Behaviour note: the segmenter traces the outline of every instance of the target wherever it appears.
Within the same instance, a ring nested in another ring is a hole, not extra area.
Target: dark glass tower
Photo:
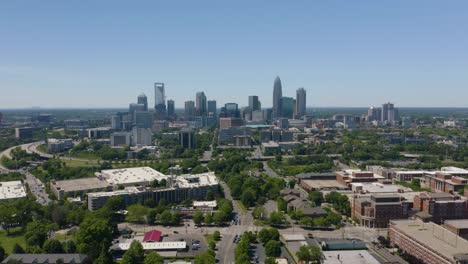
[[[273,118],[277,118],[282,116],[281,111],[281,107],[282,89],[282,85],[279,77],[278,75],[274,81],[273,100],[272,112]]]

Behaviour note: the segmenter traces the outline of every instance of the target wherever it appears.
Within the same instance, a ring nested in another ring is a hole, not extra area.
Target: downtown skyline
[[[263,107],[272,107],[272,81],[277,74],[281,77],[284,96],[294,97],[296,89],[303,87],[307,90],[307,107],[364,107],[390,101],[404,107],[466,107],[468,80],[468,37],[462,26],[468,23],[467,13],[468,3],[461,1],[446,3],[435,1],[396,1],[389,3],[379,3],[372,1],[349,2],[253,3],[242,1],[234,3],[218,3],[211,1],[181,4],[152,2],[129,3],[104,1],[87,5],[83,3],[55,3],[45,2],[37,3],[1,2],[0,7],[0,36],[5,39],[0,50],[0,108],[58,107],[93,108],[123,107],[138,94],[146,93],[152,106],[154,97],[153,82],[164,82],[166,98],[175,100],[175,108],[182,108],[185,101],[194,100],[196,92],[203,91],[209,99],[215,99],[219,106],[230,101],[247,106],[249,95],[258,95]]]

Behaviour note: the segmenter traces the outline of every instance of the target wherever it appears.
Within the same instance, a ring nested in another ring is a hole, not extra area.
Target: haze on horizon
[[[398,107],[466,107],[468,95],[468,1],[403,1],[301,1],[292,3],[281,1],[239,1],[224,3],[217,1],[133,1],[0,1],[0,108],[59,107],[109,107],[126,108],[142,92],[148,96],[150,106],[154,103],[154,82],[165,82],[167,99],[174,99],[179,109],[185,100],[194,100],[196,91],[204,91],[208,98],[217,100],[218,107],[227,102],[235,102],[246,106],[248,95],[258,95],[263,107],[272,107],[273,80],[278,74],[282,80],[283,96],[295,96],[296,88],[303,87],[307,90],[307,107],[339,106],[344,107],[354,106],[365,107],[391,101]]]

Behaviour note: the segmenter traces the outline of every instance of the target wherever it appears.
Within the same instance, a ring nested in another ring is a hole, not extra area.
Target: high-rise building
[[[207,102],[208,114],[210,114],[214,116],[218,115],[217,114],[217,104],[215,100],[210,100],[208,101]]]
[[[382,105],[382,116],[381,121],[391,123],[397,120],[397,113],[395,107],[394,109],[394,104],[390,103],[387,103]]]
[[[139,111],[135,112],[135,126],[139,128],[152,128],[153,122],[153,113],[146,111]]]
[[[380,121],[382,117],[382,109],[377,107],[371,107],[368,109],[367,120],[367,121],[371,121],[369,122],[376,121]]]
[[[179,131],[179,143],[182,147],[192,149],[196,147],[195,136],[195,132],[191,129],[189,128],[185,128]]]
[[[175,104],[174,100],[168,100],[167,103],[167,114],[169,118],[173,118],[175,114]]]
[[[197,92],[196,95],[196,114],[199,116],[203,116],[207,114],[207,100],[206,96],[204,92]]]
[[[281,117],[290,118],[294,117],[293,116],[294,110],[294,98],[290,97],[281,97],[280,104],[281,108],[280,109]]]
[[[195,113],[195,105],[194,101],[186,101],[184,104],[185,108],[184,109],[184,118],[186,121],[190,121],[194,119],[193,118]]]
[[[144,94],[140,94],[142,95],[139,95],[137,99],[137,103],[140,104],[144,105],[144,111],[148,111],[148,103],[147,96]]]
[[[261,107],[260,102],[258,96],[252,95],[254,96],[249,96],[249,103],[248,103],[250,111],[256,111],[261,109]]]
[[[306,113],[306,90],[303,88],[299,88],[296,92],[296,98],[295,113],[295,117],[297,118],[299,118],[303,117]]]
[[[152,133],[151,128],[142,128],[134,127],[132,132],[133,140],[133,145],[138,146],[151,146],[152,144]]]
[[[165,97],[165,87],[164,83],[156,83],[154,84],[155,90],[155,108],[157,117],[161,118],[165,117],[166,110]]]
[[[221,112],[220,116],[223,117],[239,117],[240,115],[240,114],[237,103],[226,103],[224,107],[221,110]]]
[[[274,81],[273,100],[272,112],[273,118],[275,118],[282,117],[281,108],[282,88],[281,80],[280,79],[278,75]]]

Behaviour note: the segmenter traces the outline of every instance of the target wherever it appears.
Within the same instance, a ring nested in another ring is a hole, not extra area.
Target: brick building
[[[425,173],[421,180],[421,187],[430,189],[431,191],[436,192],[456,193],[457,192],[464,189],[464,186],[468,184],[468,179],[463,178],[459,176],[454,176],[449,173],[441,172],[437,172],[433,173]]]
[[[417,220],[392,220],[390,223],[389,235],[391,245],[397,247],[402,251],[420,260],[424,263],[431,264],[468,264],[468,241],[460,237],[446,229],[432,222],[427,223]]]
[[[347,170],[336,172],[336,180],[342,184],[348,186],[352,183],[359,182],[378,182],[376,181],[381,180],[385,179],[383,176],[377,175],[372,172],[358,170],[354,170],[350,169],[348,170]]]
[[[447,193],[432,193],[424,192],[415,196],[413,209],[423,212],[429,215],[433,222],[441,223],[445,220],[456,219],[461,219],[468,218],[468,205],[467,200],[459,196],[455,196]]]
[[[444,227],[448,230],[457,235],[467,240],[468,240],[468,219],[462,219],[460,220],[448,220],[444,222]]]
[[[373,194],[375,195],[360,197],[355,197],[351,202],[352,210],[351,214],[352,218],[359,222],[361,225],[372,228],[384,228],[388,227],[389,221],[392,219],[400,219],[407,218],[410,210],[411,204],[403,199],[402,197],[396,194]]]

